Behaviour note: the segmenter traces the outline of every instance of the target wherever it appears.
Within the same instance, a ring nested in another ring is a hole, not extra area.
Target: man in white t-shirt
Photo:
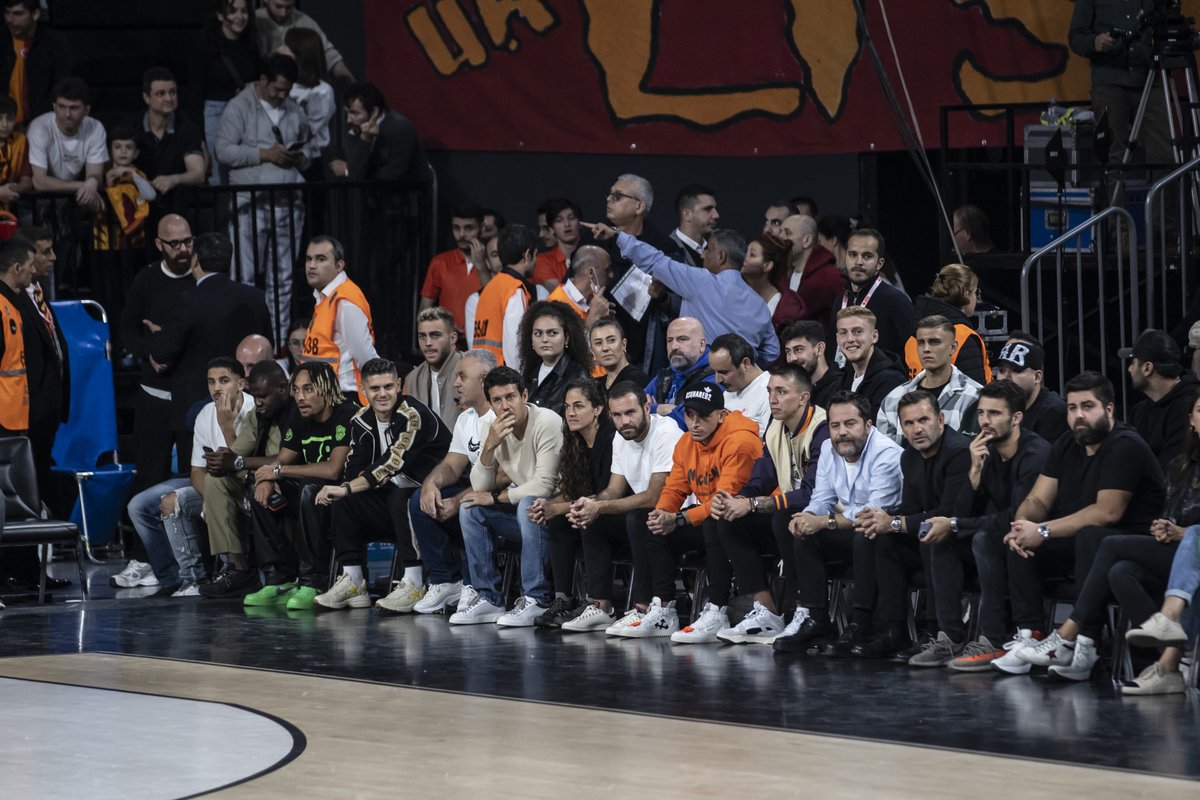
[[[573,503],[569,516],[571,523],[581,529],[590,600],[573,619],[561,625],[564,631],[586,631],[605,630],[612,635],[629,635],[621,632],[636,630],[651,601],[650,575],[651,571],[649,552],[642,544],[648,536],[647,515],[653,508],[672,468],[674,448],[683,433],[672,419],[650,413],[648,398],[643,388],[625,380],[612,386],[608,399],[610,415],[617,430],[613,446],[610,484],[594,497],[581,498]],[[633,556],[634,583],[631,594],[632,606],[624,617],[614,622],[616,611],[611,600],[611,572],[613,545],[629,543]],[[623,524],[616,526],[602,524],[608,515],[623,517]]]
[[[225,356],[210,360],[207,372],[208,389],[212,402],[204,405],[195,419],[189,477],[172,478],[155,485],[134,496],[128,504],[129,516],[149,555],[152,571],[139,580],[139,586],[162,586],[158,594],[171,591],[173,597],[199,596],[198,584],[206,577],[196,531],[201,519],[206,468],[205,453],[230,447],[255,407],[254,398],[245,393],[242,368],[234,358]]]
[[[455,423],[448,453],[439,465],[433,469],[423,482],[420,490],[409,499],[409,514],[413,533],[418,545],[428,585],[425,595],[412,609],[421,614],[445,613],[448,607],[458,603],[464,586],[470,583],[467,561],[461,552],[463,544],[458,514],[460,495],[469,489],[466,479],[482,451],[482,427],[496,418],[484,394],[483,383],[487,373],[497,366],[497,360],[490,351],[475,349],[465,353],[457,360],[452,386],[461,410]]]
[[[724,399],[726,410],[739,411],[758,424],[760,436],[764,435],[772,419],[768,391],[769,374],[754,362],[755,351],[746,340],[737,334],[727,333],[717,337],[710,345],[709,366],[713,369],[715,381],[725,389]]]
[[[79,205],[91,211],[101,211],[104,207],[101,192],[105,164],[108,158],[105,128],[100,121],[90,117],[90,90],[84,81],[76,77],[67,77],[58,82],[53,89],[53,110],[37,117],[30,122],[27,132],[29,156],[36,191],[71,193]]]

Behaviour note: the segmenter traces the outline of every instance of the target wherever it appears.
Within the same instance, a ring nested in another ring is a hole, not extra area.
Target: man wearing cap
[[[729,627],[726,609],[732,590],[732,569],[721,544],[712,510],[712,498],[719,492],[735,493],[749,481],[754,462],[762,455],[757,423],[737,412],[726,411],[722,388],[706,381],[685,389],[682,400],[688,433],[675,445],[672,467],[656,505],[646,518],[649,535],[645,543],[651,566],[651,583],[654,599],[637,627],[664,635],[671,631],[672,641],[683,643],[715,642],[717,632]],[[681,630],[670,631],[678,626],[678,619],[672,601],[663,606],[663,598],[673,598],[676,554],[702,549],[708,580],[707,601],[697,621]],[[682,511],[687,498],[694,493],[700,504]]]
[[[996,362],[994,371],[996,380],[1010,380],[1020,388],[1025,396],[1025,407],[1022,425],[1023,429],[1032,431],[1052,444],[1068,430],[1065,400],[1056,393],[1044,385],[1044,350],[1039,342],[1030,335],[1019,331],[1011,332]]]
[[[1181,352],[1175,341],[1162,330],[1148,329],[1139,336],[1132,347],[1119,350],[1117,355],[1128,362],[1127,370],[1130,377],[1132,388],[1144,394],[1147,399],[1135,405],[1129,416],[1129,422],[1146,441],[1154,452],[1165,472],[1172,460],[1179,454],[1189,427],[1188,416],[1200,383],[1194,374],[1183,369]]]

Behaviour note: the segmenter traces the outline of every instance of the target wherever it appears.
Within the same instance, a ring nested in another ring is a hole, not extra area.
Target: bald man
[[[269,339],[259,334],[251,334],[242,339],[237,346],[235,353],[235,357],[244,370],[244,374],[248,378],[252,367],[256,364],[265,361],[273,360],[274,356],[273,348]]]
[[[842,292],[844,279],[837,267],[836,257],[817,242],[817,225],[812,217],[800,213],[786,217],[778,234],[792,242],[790,269],[786,288],[798,295],[803,302],[805,311],[801,318],[820,321],[823,325],[828,324],[831,308]]]
[[[686,392],[702,382],[716,383],[709,365],[709,350],[703,325],[697,319],[690,317],[681,317],[671,321],[667,329],[666,344],[669,366],[659,371],[646,387],[652,413],[672,418],[682,430],[687,431],[682,404],[682,400]]]
[[[600,320],[612,315],[613,309],[603,294],[614,277],[609,252],[595,245],[585,245],[576,250],[571,260],[570,277],[552,291],[546,300],[562,302],[572,307],[584,320],[584,327],[589,328]]]

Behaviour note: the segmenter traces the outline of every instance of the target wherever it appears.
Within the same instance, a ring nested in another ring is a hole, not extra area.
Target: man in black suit
[[[177,434],[189,430],[191,406],[208,399],[206,377],[208,361],[219,356],[233,357],[239,343],[248,335],[259,334],[271,339],[272,327],[264,292],[256,287],[232,281],[228,274],[233,256],[233,245],[227,237],[218,233],[206,233],[195,237],[192,268],[195,285],[183,298],[179,315],[167,323],[151,345],[151,355],[155,362],[172,367],[170,425]]]
[[[334,177],[344,177],[360,180],[414,180],[426,177],[427,171],[426,160],[414,126],[407,118],[387,106],[379,89],[370,83],[357,83],[348,88],[344,100],[348,131],[343,143],[345,153],[343,158],[329,162]]]
[[[669,237],[671,244],[662,250],[674,260],[696,267],[703,267],[703,254],[708,238],[715,229],[720,216],[713,191],[703,186],[693,184],[682,188],[676,198],[676,207],[678,226]]]

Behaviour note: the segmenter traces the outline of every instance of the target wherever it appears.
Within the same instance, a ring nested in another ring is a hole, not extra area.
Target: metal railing
[[[1200,229],[1194,191],[1200,178],[1200,156],[1161,177],[1147,191],[1144,210],[1146,305],[1146,327],[1159,327],[1168,330],[1186,315],[1190,301],[1189,280],[1192,264],[1193,231]],[[1178,248],[1173,251],[1170,245],[1175,233],[1178,237]],[[1172,309],[1172,295],[1176,295],[1178,309]],[[1177,197],[1177,206],[1171,204]]]

